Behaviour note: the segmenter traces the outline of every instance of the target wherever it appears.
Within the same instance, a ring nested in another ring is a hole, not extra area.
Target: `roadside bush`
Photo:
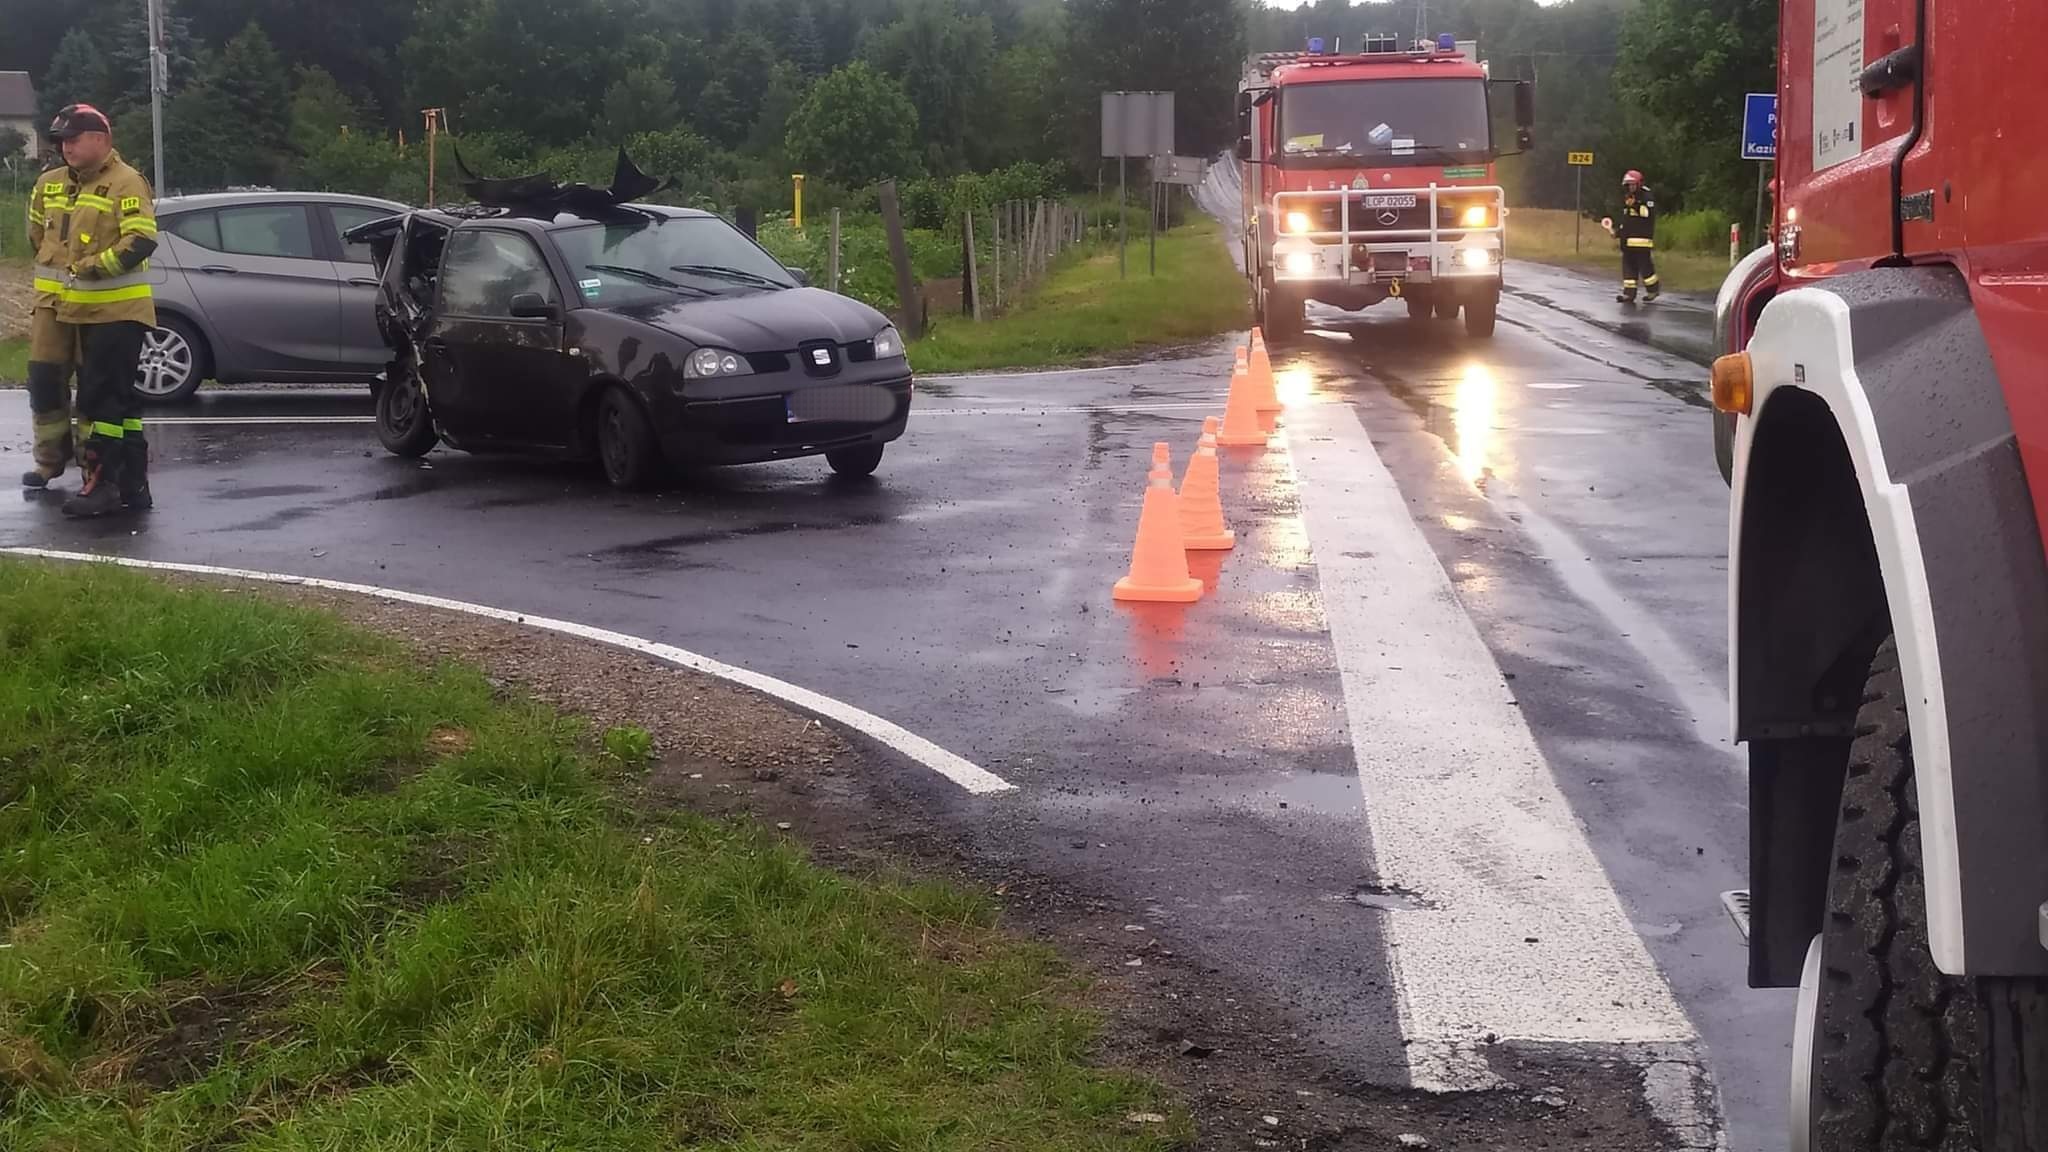
[[[1696,211],[1672,213],[1659,219],[1657,226],[1657,243],[1661,249],[1712,254],[1726,252],[1732,218],[1717,208]]]

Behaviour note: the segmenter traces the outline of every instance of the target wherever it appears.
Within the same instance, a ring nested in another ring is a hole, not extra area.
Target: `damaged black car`
[[[883,314],[858,301],[807,286],[737,228],[712,213],[634,202],[658,188],[622,155],[613,187],[560,186],[544,177],[468,181],[475,206],[410,212],[353,229],[348,239],[371,244],[381,281],[378,323],[393,358],[375,388],[377,434],[388,451],[421,457],[441,441],[464,451],[535,451],[597,460],[614,487],[646,488],[671,467],[738,464],[821,454],[841,476],[870,476],[906,426],[914,388],[901,336]]]

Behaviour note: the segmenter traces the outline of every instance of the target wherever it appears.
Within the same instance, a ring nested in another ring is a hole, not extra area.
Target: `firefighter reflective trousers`
[[[1654,248],[1632,246],[1622,249],[1623,272],[1622,287],[1624,294],[1633,296],[1639,285],[1654,296],[1660,289],[1654,262]]]
[[[138,361],[149,326],[133,321],[72,325],[57,320],[53,309],[36,309],[32,321],[28,380],[34,432],[34,462],[47,473],[59,472],[74,453],[70,383],[74,370],[77,376],[76,415],[81,437],[115,442],[142,430],[142,399],[135,386]]]
[[[33,458],[38,468],[51,476],[61,471],[75,454],[72,430],[71,381],[79,362],[79,327],[57,321],[54,307],[39,307],[32,313],[27,380],[33,429]]]

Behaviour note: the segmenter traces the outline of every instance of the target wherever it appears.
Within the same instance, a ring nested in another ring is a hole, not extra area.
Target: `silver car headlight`
[[[886,326],[874,339],[874,351],[876,360],[889,359],[905,355],[904,344],[899,332],[894,326]]]
[[[714,348],[702,348],[692,353],[685,362],[684,377],[690,379],[703,379],[749,375],[752,370],[746,359],[733,352]]]

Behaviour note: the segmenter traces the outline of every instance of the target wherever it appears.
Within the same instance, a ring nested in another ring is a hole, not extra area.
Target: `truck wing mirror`
[[[1534,99],[1533,83],[1526,81],[1515,82],[1514,97],[1515,123],[1522,133],[1525,148],[1530,130],[1535,126],[1536,117]]]
[[[1250,134],[1239,136],[1236,146],[1236,156],[1239,161],[1249,163],[1252,159],[1252,142]]]

